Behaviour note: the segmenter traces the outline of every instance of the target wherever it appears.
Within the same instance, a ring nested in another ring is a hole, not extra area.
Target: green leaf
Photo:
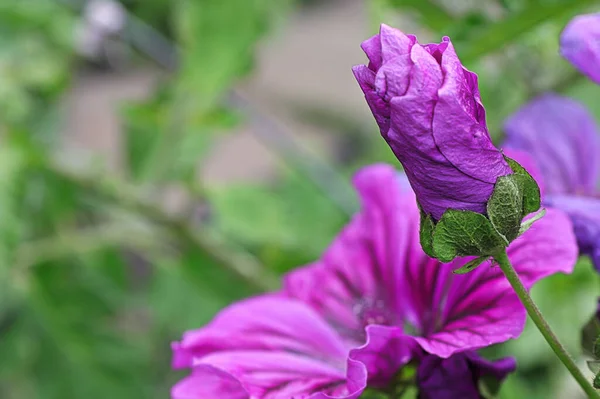
[[[510,242],[518,236],[523,216],[523,195],[520,188],[521,183],[515,175],[499,176],[495,184],[493,193],[488,201],[487,208],[488,217],[495,228],[500,233]]]
[[[452,271],[455,274],[465,274],[473,270],[479,266],[488,259],[489,259],[489,256],[482,256],[477,258],[470,261],[461,267]]]
[[[541,203],[541,198],[540,189],[533,177],[519,164],[514,160],[505,156],[504,157],[516,176],[514,176],[518,179],[523,198],[523,216],[525,216],[540,209]]]
[[[425,253],[429,256],[433,258],[435,257],[433,246],[433,232],[435,228],[435,225],[431,216],[426,214],[419,204],[420,216],[420,240],[421,246]]]
[[[435,228],[433,235],[433,250],[437,259],[443,262],[449,262],[458,256],[481,256],[490,255],[506,247],[509,243],[495,229],[489,220],[484,215],[474,212],[449,209],[442,216]]]

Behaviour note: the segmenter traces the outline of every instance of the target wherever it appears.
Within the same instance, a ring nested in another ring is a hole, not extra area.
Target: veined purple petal
[[[527,152],[536,162],[544,178],[546,190],[549,194],[577,194],[592,195],[597,192],[597,186],[600,175],[600,130],[592,116],[583,105],[571,99],[553,94],[546,94],[533,100],[507,119],[505,126],[507,137],[503,147]]]
[[[512,173],[499,150],[494,147],[489,136],[485,121],[485,111],[481,103],[476,75],[462,66],[449,39],[445,37],[440,44],[419,45],[414,37],[383,24],[379,34],[364,42],[362,46],[370,61],[368,66],[356,66],[353,71],[385,139],[403,166],[423,210],[437,221],[447,208],[470,210],[484,214],[497,177]]]
[[[435,295],[441,297],[441,304],[435,313],[421,315],[422,320],[426,320],[428,329],[415,339],[426,352],[445,358],[461,351],[477,349],[518,337],[524,328],[526,313],[518,298],[504,277],[491,269],[491,265],[488,261],[474,271],[464,275],[448,274],[446,280],[439,284]],[[456,268],[465,263],[465,259],[449,264],[438,264],[438,270],[445,271]]]
[[[564,211],[570,216],[579,248],[580,253],[590,257],[596,269],[600,272],[600,198],[583,197],[564,195],[551,195],[546,198],[546,203]]]
[[[580,15],[572,19],[563,31],[560,37],[560,53],[577,68],[581,72],[600,85],[600,13],[592,14]]]
[[[358,397],[366,385],[366,370],[362,363],[348,359],[349,349],[338,334],[312,309],[299,301],[276,295],[268,295],[243,301],[226,308],[207,327],[186,333],[182,341],[173,345],[175,367],[190,367],[196,370],[191,376],[175,387],[173,395],[181,395],[193,392],[206,376],[208,387],[214,387],[214,392],[209,392],[207,387],[203,388],[206,394],[193,399],[222,398],[232,390],[234,396],[238,394],[233,381],[238,381],[251,399],[315,398],[322,397],[353,399]],[[219,373],[211,373],[214,368]]]
[[[478,381],[484,377],[492,377],[501,382],[508,374],[516,369],[516,361],[512,358],[506,358],[495,361],[489,361],[481,357],[475,352],[466,352],[444,359],[431,355],[426,357],[422,360],[417,372],[417,384],[419,388],[419,399],[481,399],[478,387]]]

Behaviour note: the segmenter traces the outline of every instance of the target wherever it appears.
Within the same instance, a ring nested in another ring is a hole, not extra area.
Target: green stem
[[[593,387],[585,376],[577,366],[575,362],[566,349],[560,342],[546,321],[524,286],[512,265],[505,251],[493,257],[498,264],[528,312],[529,316],[533,321],[538,329],[541,333],[556,355],[579,384],[588,397],[599,399],[600,395]]]

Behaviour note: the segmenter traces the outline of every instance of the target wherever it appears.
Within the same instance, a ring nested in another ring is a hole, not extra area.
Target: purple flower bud
[[[486,205],[498,177],[512,173],[501,152],[492,144],[485,121],[485,111],[480,99],[476,75],[463,67],[448,37],[444,37],[440,44],[419,45],[415,36],[409,35],[385,25],[381,25],[380,33],[362,43],[362,47],[369,59],[369,65],[355,66],[353,71],[384,137],[403,166],[423,210],[437,221],[448,208],[485,213]]]
[[[563,31],[560,37],[560,53],[581,72],[586,75],[596,83],[600,84],[600,13],[592,14],[580,15],[572,19]]]

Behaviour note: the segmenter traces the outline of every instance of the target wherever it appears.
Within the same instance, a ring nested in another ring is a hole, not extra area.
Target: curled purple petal
[[[593,117],[583,105],[571,99],[553,94],[546,94],[535,99],[521,108],[504,122],[507,138],[503,147],[526,152],[534,159],[544,178],[546,191],[551,194],[577,194],[592,195],[597,192],[597,186],[600,175],[600,131]]]
[[[364,345],[350,351],[350,358],[359,361],[367,367],[369,378],[369,386],[381,388],[388,386],[402,367],[413,361],[421,356],[422,351],[418,344],[413,337],[405,334],[400,327],[393,326],[373,325],[366,326],[366,341]]]
[[[560,53],[577,68],[581,72],[600,85],[600,13],[577,16],[570,21],[561,34],[560,39]]]
[[[486,205],[497,177],[512,173],[499,150],[492,145],[485,121],[485,111],[481,102],[475,74],[465,69],[460,62],[449,39],[445,37],[440,44],[419,45],[414,37],[382,24],[380,34],[364,42],[362,46],[370,61],[368,66],[358,66],[353,69],[356,78],[385,139],[403,166],[423,210],[437,221],[446,209],[451,208],[485,213]]]

